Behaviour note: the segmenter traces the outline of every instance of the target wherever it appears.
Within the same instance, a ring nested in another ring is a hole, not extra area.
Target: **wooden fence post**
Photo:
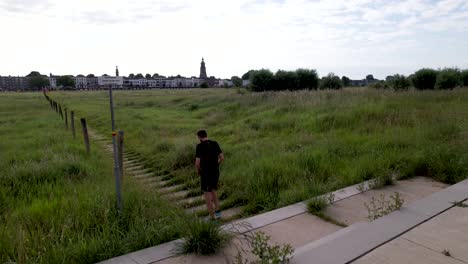
[[[73,138],[76,138],[75,124],[74,121],[74,111],[71,111],[70,114],[71,118],[70,123],[71,123],[71,127]]]
[[[62,108],[60,104],[59,105],[59,113],[62,119],[64,119]]]
[[[81,118],[81,122],[83,133],[84,141],[86,148],[87,153],[89,154],[90,152],[90,148],[89,137],[87,127],[86,120],[85,118]]]
[[[64,108],[65,122],[66,129],[68,129],[68,113],[67,108]]]
[[[123,179],[123,175],[124,171],[123,166],[123,157],[124,139],[124,131],[119,131],[118,134],[117,140],[118,158],[120,173],[120,182],[122,186]]]

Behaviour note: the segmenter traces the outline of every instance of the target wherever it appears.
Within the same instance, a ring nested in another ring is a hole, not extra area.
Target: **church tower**
[[[204,59],[203,57],[202,60],[200,70],[200,79],[208,79],[207,75],[206,70]]]
[[[118,66],[116,66],[116,76],[119,76],[119,73]]]

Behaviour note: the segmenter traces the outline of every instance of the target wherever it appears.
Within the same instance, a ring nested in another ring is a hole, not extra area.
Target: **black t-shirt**
[[[196,148],[196,158],[200,158],[200,164],[201,170],[210,170],[208,171],[220,169],[219,168],[218,159],[219,154],[223,153],[222,152],[219,145],[216,141],[206,140],[198,144]]]

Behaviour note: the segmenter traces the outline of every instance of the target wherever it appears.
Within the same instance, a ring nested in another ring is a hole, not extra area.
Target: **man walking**
[[[198,174],[201,178],[201,189],[204,193],[204,196],[208,211],[212,219],[219,219],[221,216],[219,201],[217,197],[216,191],[218,187],[219,174],[219,166],[224,160],[224,155],[222,152],[220,147],[216,141],[209,140],[206,130],[201,130],[196,133],[200,142],[196,148],[196,159],[195,164]]]

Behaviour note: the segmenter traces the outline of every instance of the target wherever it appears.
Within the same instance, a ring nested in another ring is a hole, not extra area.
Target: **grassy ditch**
[[[115,187],[112,172],[111,159],[99,152],[96,146],[91,146],[91,154],[87,155],[81,138],[73,139],[70,131],[65,130],[64,123],[57,114],[51,111],[41,94],[8,94],[0,95],[0,263],[92,263],[175,239],[181,236],[180,226],[186,217],[182,212],[158,198],[152,191],[143,189],[130,180],[126,180],[123,187],[124,215],[118,216],[115,206]]]
[[[386,179],[389,175],[401,177],[426,176],[448,183],[454,183],[467,177],[468,162],[468,90],[396,92],[356,88],[339,91],[312,91],[251,93],[230,89],[153,90],[145,91],[115,91],[117,127],[126,131],[127,144],[147,160],[147,165],[168,173],[179,182],[185,182],[188,189],[197,188],[198,178],[193,169],[194,152],[197,141],[195,134],[198,129],[206,128],[210,137],[219,142],[226,156],[226,161],[222,168],[221,184],[222,196],[229,205],[244,204],[246,214],[262,212],[310,198],[326,192],[373,178]],[[87,117],[91,125],[103,133],[108,133],[108,100],[106,92],[54,92],[52,96]]]

